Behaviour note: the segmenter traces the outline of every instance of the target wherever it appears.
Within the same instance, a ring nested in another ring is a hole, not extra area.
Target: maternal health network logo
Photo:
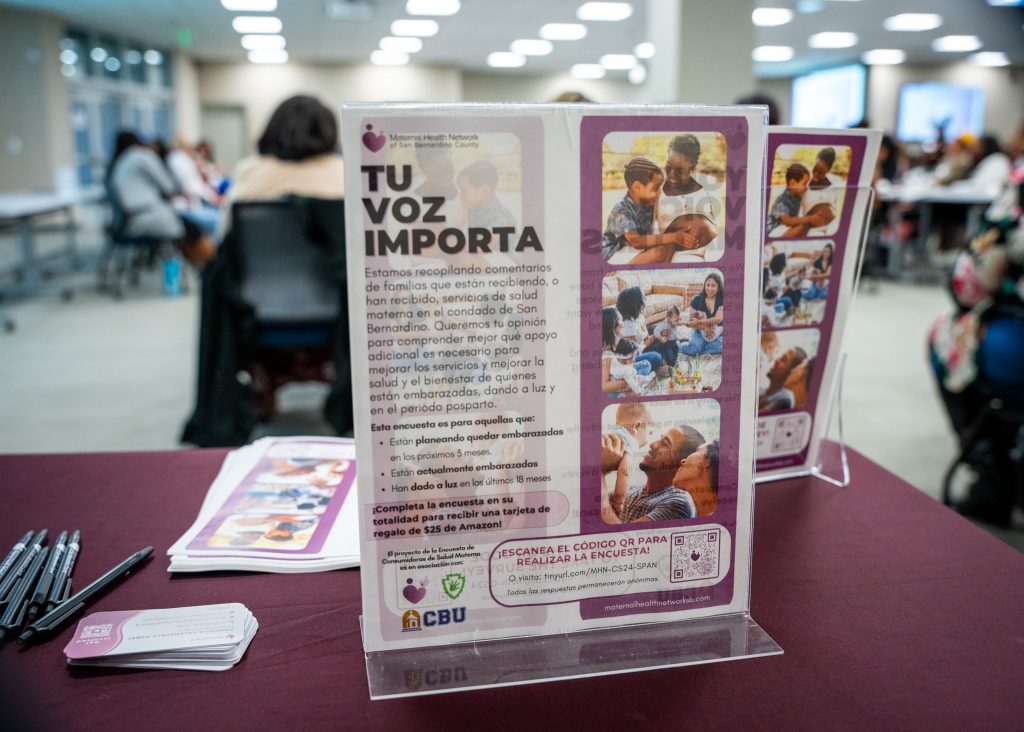
[[[373,132],[373,124],[366,124],[366,130],[362,136],[362,143],[366,148],[375,153],[380,151],[386,143],[387,139],[386,134]]]

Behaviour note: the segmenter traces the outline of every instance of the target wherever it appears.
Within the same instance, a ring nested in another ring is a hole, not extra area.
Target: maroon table
[[[306,575],[209,574],[170,576],[164,551],[190,524],[225,454],[224,450],[0,457],[3,509],[0,515],[0,553],[28,528],[80,529],[84,540],[75,580],[81,584],[148,543],[157,549],[150,565],[94,605],[93,610],[136,609],[238,601],[251,608],[262,626],[241,664],[226,673],[68,669],[61,653],[72,627],[50,642],[23,651],[9,644],[0,651],[0,729],[107,729],[186,730],[431,729],[679,729],[696,725],[737,728],[1019,728],[1024,722],[1024,697],[1020,674],[1024,640],[1019,617],[1024,611],[1024,558],[862,456],[851,454],[854,485],[842,491],[811,479],[796,479],[757,488],[751,616],[786,650],[783,656],[553,683],[370,703],[357,623],[360,606],[358,570]]]

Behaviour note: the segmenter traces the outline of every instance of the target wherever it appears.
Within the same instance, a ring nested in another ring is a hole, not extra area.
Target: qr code
[[[717,578],[720,573],[719,559],[720,529],[707,529],[675,533],[671,535],[672,548],[671,559],[671,582],[679,582]]]
[[[84,627],[81,634],[80,638],[94,638],[109,637],[112,629],[112,624],[100,624],[98,625],[88,625]]]

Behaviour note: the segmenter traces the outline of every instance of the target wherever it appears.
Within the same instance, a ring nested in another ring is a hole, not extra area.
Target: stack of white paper
[[[81,620],[70,643],[64,649],[69,664],[117,667],[220,671],[229,669],[241,660],[258,629],[258,625],[252,613],[241,603],[224,604],[152,610],[103,612],[92,614]]]
[[[351,439],[311,438],[265,438],[230,453],[210,488],[192,527],[167,551],[171,559],[169,571],[191,572],[221,570],[240,570],[291,573],[323,571],[359,565],[359,544],[355,490],[355,446]]]

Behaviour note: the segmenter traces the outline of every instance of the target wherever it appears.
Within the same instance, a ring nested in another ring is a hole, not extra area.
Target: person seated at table
[[[167,153],[165,161],[183,196],[182,204],[179,208],[183,216],[193,221],[211,236],[216,232],[221,214],[219,207],[222,199],[221,195],[206,182],[197,165],[194,148],[179,136],[172,148]]]
[[[209,260],[216,251],[213,241],[197,224],[179,214],[169,201],[179,190],[160,157],[133,132],[123,129],[117,136],[114,154],[109,163],[106,175],[106,183],[109,194],[114,197],[125,218],[121,235],[128,238],[162,240],[174,243],[191,262],[200,265]]]
[[[613,466],[616,471],[616,487],[612,495],[601,489],[601,516],[605,523],[616,524],[684,519],[696,517],[696,507],[691,496],[673,485],[672,481],[681,462],[705,443],[704,436],[688,424],[670,428],[658,439],[652,441],[646,454],[639,459],[639,466],[647,478],[643,487],[630,491],[628,483],[634,457],[625,452],[621,442],[606,436],[602,438],[602,468]],[[622,508],[616,511],[611,504],[622,499]]]
[[[966,181],[982,190],[999,190],[1009,180],[1012,169],[1011,161],[1007,154],[1003,151],[998,140],[994,135],[986,134],[979,139],[974,152],[974,167]]]
[[[796,404],[796,395],[785,385],[793,370],[807,359],[807,353],[802,348],[794,347],[789,349],[778,358],[767,372],[768,383],[764,394],[759,397],[758,414],[794,408]]]
[[[943,156],[936,166],[933,172],[933,180],[935,184],[944,186],[966,178],[972,170],[974,165],[974,157],[973,150],[977,139],[971,133],[964,133],[959,137],[949,142],[945,147]]]
[[[717,439],[703,445],[681,461],[672,480],[673,486],[689,494],[694,501],[697,517],[705,517],[712,515],[717,508],[719,489],[719,464],[720,446]]]
[[[333,112],[314,97],[299,95],[285,100],[275,110],[257,144],[259,156],[244,158],[236,166],[223,203],[229,215],[224,218],[220,235],[222,240],[230,226],[230,206],[237,201],[275,199],[290,195],[319,199],[342,199],[344,195],[344,164],[337,150],[338,138],[336,117]]]

